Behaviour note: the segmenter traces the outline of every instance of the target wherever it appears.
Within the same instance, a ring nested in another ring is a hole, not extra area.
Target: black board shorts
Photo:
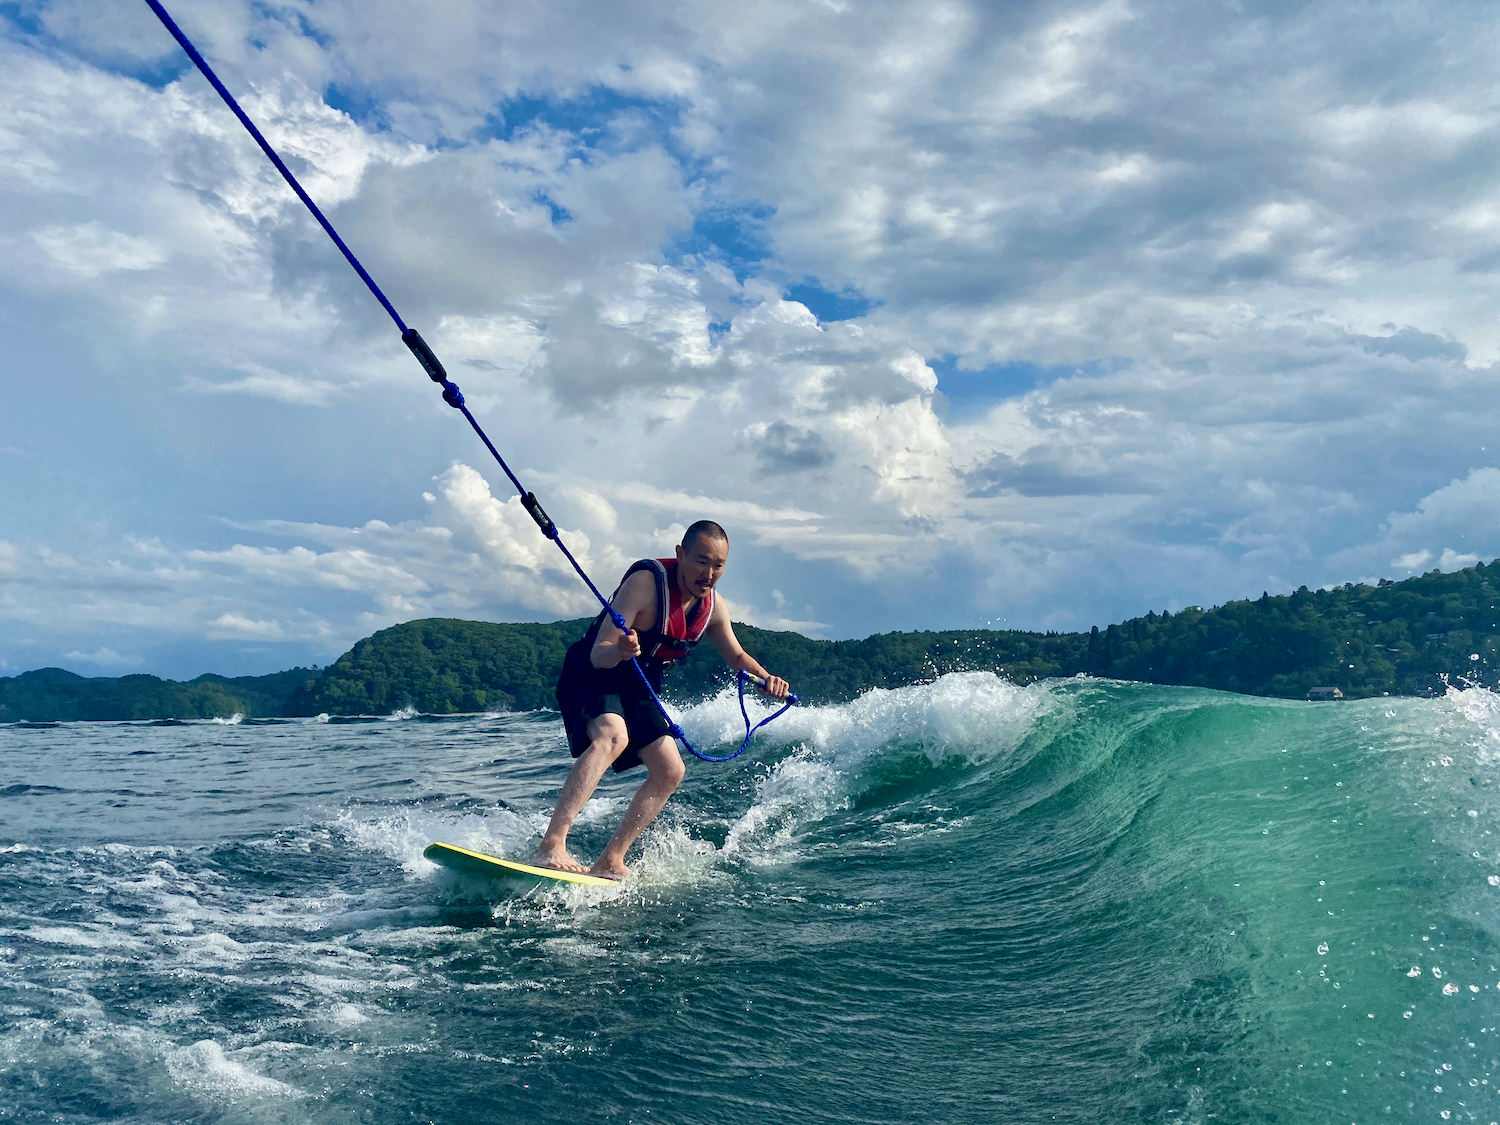
[[[590,747],[588,724],[604,713],[619,715],[625,722],[629,738],[627,749],[613,762],[613,770],[619,772],[641,765],[640,750],[671,732],[669,724],[651,699],[634,668],[627,662],[610,669],[596,669],[588,659],[593,642],[587,638],[570,646],[555,693],[572,755],[576,759]],[[659,690],[660,676],[659,671],[652,686]]]

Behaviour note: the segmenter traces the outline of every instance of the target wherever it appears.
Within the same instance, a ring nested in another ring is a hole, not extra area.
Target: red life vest
[[[639,560],[628,567],[620,587],[637,571],[650,571],[655,578],[657,590],[655,622],[652,627],[638,632],[641,645],[641,658],[665,665],[681,660],[701,638],[711,618],[714,605],[714,593],[711,589],[695,604],[691,611],[685,610],[683,596],[677,581],[678,562],[675,558]],[[620,593],[618,588],[610,601],[617,601]]]

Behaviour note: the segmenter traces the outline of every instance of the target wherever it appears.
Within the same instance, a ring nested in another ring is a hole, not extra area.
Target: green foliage
[[[1500,565],[1481,565],[1454,573],[1313,591],[1303,587],[1286,596],[1237,601],[1207,611],[1195,607],[1137,618],[1104,629],[1071,634],[1002,631],[892,632],[857,640],[823,641],[741,625],[735,629],[745,647],[810,703],[843,701],[873,687],[892,688],[952,671],[990,669],[1018,682],[1084,673],[1102,677],[1214,688],[1248,694],[1304,698],[1312,686],[1338,686],[1347,697],[1440,692],[1446,676],[1495,686],[1500,673]],[[565,649],[585,631],[587,620],[511,625],[432,618],[396,626],[367,637],[328,668],[233,679],[206,675],[184,684],[142,675],[89,679],[55,668],[0,679],[0,720],[192,718],[233,715],[387,714],[409,706],[427,714],[554,707],[553,690]],[[709,646],[703,646],[667,680],[669,696],[684,703],[709,695],[733,679]]]
[[[823,641],[738,624],[736,634],[764,666],[791,680],[800,697],[811,703],[845,701],[872,687],[892,688],[952,671],[990,669],[1018,682],[1083,673],[1104,677],[1215,688],[1249,694],[1304,698],[1311,686],[1338,686],[1348,697],[1440,691],[1444,676],[1490,682],[1500,639],[1500,568],[1480,566],[1452,574],[1430,574],[1403,582],[1312,591],[1304,587],[1287,596],[1233,602],[1207,612],[1194,606],[1176,613],[1152,613],[1105,629],[1072,634],[1001,631],[892,632],[859,640]],[[361,642],[295,699],[293,713],[388,713],[406,705],[425,711],[552,707],[556,675],[567,645],[582,635],[587,621],[511,626],[437,619],[396,626]],[[700,699],[732,681],[732,676],[706,645],[667,678],[668,695],[682,703]]]
[[[318,674],[315,669],[295,669],[260,677],[229,678],[207,674],[187,683],[163,680],[151,675],[132,675],[116,678],[86,678],[55,667],[0,679],[0,722],[27,721],[124,720],[229,717],[237,713],[247,716],[271,716],[285,714],[286,701],[296,686]]]
[[[289,700],[287,714],[388,714],[408,706],[426,714],[495,710],[531,710],[555,706],[554,687],[566,648],[586,631],[587,619],[552,623],[498,624],[450,619],[427,619],[387,628],[363,640],[311,682],[304,684]]]

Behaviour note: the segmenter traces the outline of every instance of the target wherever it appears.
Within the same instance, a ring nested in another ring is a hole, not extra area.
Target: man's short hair
[[[681,543],[684,548],[688,548],[699,535],[715,540],[721,540],[727,545],[730,539],[723,527],[713,520],[698,520],[689,526],[684,533]]]

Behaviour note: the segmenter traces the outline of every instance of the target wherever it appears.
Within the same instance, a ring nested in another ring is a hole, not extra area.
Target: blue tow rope
[[[242,124],[393,320],[404,342],[430,378],[441,386],[445,403],[460,411],[514,486],[524,506],[545,537],[552,540],[607,613],[616,628],[628,633],[629,625],[596,586],[561,539],[560,533],[533,493],[525,489],[467,407],[459,387],[449,379],[443,365],[417,331],[407,326],[401,316],[284,162],[158,0],[144,0]],[[631,664],[652,701],[669,726],[670,733],[700,759],[713,762],[729,761],[745,752],[755,732],[799,701],[791,692],[781,708],[752,727],[744,699],[746,682],[764,685],[760,679],[742,670],[738,674],[739,701],[746,728],[744,740],[735,752],[722,756],[707,755],[693,746],[652,687],[638,661],[632,658]]]

